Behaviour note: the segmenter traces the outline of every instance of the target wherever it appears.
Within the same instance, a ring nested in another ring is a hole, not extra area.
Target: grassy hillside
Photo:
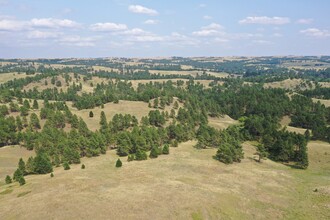
[[[330,145],[322,142],[313,142],[309,143],[310,166],[308,170],[298,170],[267,160],[262,163],[258,163],[253,160],[254,147],[249,143],[244,144],[245,159],[241,163],[228,166],[211,159],[216,149],[198,150],[193,148],[194,142],[187,142],[182,144],[177,148],[172,148],[169,156],[162,156],[156,160],[127,162],[123,157],[123,168],[115,168],[115,162],[117,158],[114,151],[110,151],[105,155],[95,158],[83,158],[82,163],[86,164],[86,169],[82,170],[79,165],[72,165],[70,171],[64,171],[62,167],[55,169],[53,178],[48,175],[40,175],[26,176],[27,184],[21,187],[16,184],[0,186],[0,219],[50,219],[54,218],[65,219],[79,218],[84,219],[187,219],[322,219],[329,219],[330,192],[329,179],[330,163],[329,159]],[[318,189],[317,193],[312,191]]]

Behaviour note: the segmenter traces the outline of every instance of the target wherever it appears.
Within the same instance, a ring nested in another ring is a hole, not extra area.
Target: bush
[[[52,174],[51,172],[50,177],[53,178],[54,176],[53,172]]]
[[[64,168],[64,170],[69,170],[70,168],[69,163],[68,162],[64,162],[63,166]]]
[[[152,147],[149,157],[152,158],[157,158],[159,154],[159,150],[158,147]]]
[[[8,174],[5,179],[5,183],[8,184],[12,183],[12,180],[10,176]]]
[[[117,167],[122,167],[122,163],[120,159],[118,157],[118,160],[116,162],[116,167],[119,168]]]
[[[130,154],[132,155],[129,155],[127,161],[129,162],[134,160],[135,158],[134,159],[134,154]]]
[[[89,116],[91,119],[94,115],[92,111],[89,112]]]
[[[83,164],[82,163],[81,169],[85,169],[85,165]]]
[[[162,151],[162,154],[164,154],[168,155],[169,153],[169,145],[167,144],[165,144]]]
[[[136,151],[135,158],[135,160],[141,161],[142,160],[147,160],[147,156],[146,152],[139,149]]]

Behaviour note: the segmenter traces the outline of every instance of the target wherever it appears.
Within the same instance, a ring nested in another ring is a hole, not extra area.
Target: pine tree
[[[94,115],[92,111],[89,112],[89,116],[91,119]]]
[[[165,155],[169,154],[169,145],[167,144],[165,144],[162,151],[162,154],[167,154]]]
[[[69,170],[70,168],[69,163],[68,162],[64,162],[63,164],[64,170]]]
[[[53,170],[51,162],[47,154],[45,153],[38,153],[36,157],[34,159],[34,169],[35,173],[42,174],[44,174],[52,172]]]
[[[24,176],[26,173],[26,168],[24,160],[21,158],[20,157],[18,165],[18,170],[19,168]]]
[[[154,146],[155,147],[151,147],[153,148],[151,149],[149,157],[152,158],[157,158],[159,154],[159,150],[158,147]]]
[[[18,180],[18,181],[20,185],[21,186],[25,184],[26,182],[23,176],[21,176]]]
[[[37,100],[34,100],[33,105],[33,109],[38,109],[39,107]]]
[[[17,181],[21,178],[19,177],[23,177],[23,174],[21,170],[19,169],[18,169],[14,172],[13,176],[13,180]]]
[[[102,133],[106,133],[106,132],[108,129],[108,125],[106,116],[103,110],[101,113],[100,119],[100,123],[101,127],[100,130]]]
[[[116,162],[116,167],[119,168],[117,167],[122,167],[122,163],[120,159],[118,157],[118,160]]]
[[[137,161],[143,160],[147,160],[147,156],[146,152],[139,149],[138,148],[135,154],[135,160],[139,160]]]
[[[5,183],[8,184],[12,183],[12,180],[10,176],[8,174],[5,179]]]
[[[34,173],[35,168],[34,163],[34,159],[32,156],[28,158],[26,165],[26,172],[27,174],[31,174]]]
[[[259,159],[258,157],[258,162],[261,162],[261,160],[268,156],[268,153],[265,148],[264,145],[260,144],[258,145],[257,146],[257,153],[256,151],[255,155],[258,155]]]

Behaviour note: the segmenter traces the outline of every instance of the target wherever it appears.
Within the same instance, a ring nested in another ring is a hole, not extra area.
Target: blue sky
[[[58,0],[54,1],[46,0],[0,0],[0,58],[45,58],[68,57],[147,57],[170,56],[234,56],[289,55],[330,55],[330,1],[324,0],[191,0],[168,0],[164,1],[138,0]]]

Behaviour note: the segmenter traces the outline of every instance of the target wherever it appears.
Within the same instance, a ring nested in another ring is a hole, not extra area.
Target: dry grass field
[[[325,105],[325,107],[330,107],[330,100],[323,99],[319,99],[313,98],[311,99],[315,102],[320,102],[320,103]]]
[[[171,148],[170,155],[144,161],[127,162],[123,157],[123,168],[115,168],[115,162],[118,158],[113,150],[104,155],[94,158],[83,158],[82,163],[86,164],[86,169],[82,170],[79,165],[72,165],[70,171],[64,171],[62,167],[55,168],[53,178],[48,175],[34,175],[26,177],[27,184],[20,188],[16,183],[0,186],[0,219],[152,219],[323,219],[329,219],[330,191],[329,181],[330,160],[329,162],[330,145],[322,142],[313,142],[309,143],[310,166],[309,170],[298,170],[267,160],[259,164],[253,160],[254,147],[249,143],[243,144],[245,157],[240,164],[225,165],[212,159],[216,149],[198,150],[192,147],[196,142],[181,143],[178,148]],[[312,192],[317,188],[319,192]]]
[[[0,149],[0,179],[4,181],[5,176],[9,174],[10,176],[17,168],[18,162],[21,157],[26,161],[30,156],[34,156],[36,152],[26,150],[26,148],[18,146],[6,146],[1,148]]]
[[[232,125],[237,124],[239,122],[231,118],[227,115],[223,115],[225,116],[216,117],[208,117],[209,125],[217,129],[225,129]]]
[[[286,79],[286,80],[274,82],[269,83],[265,83],[264,86],[266,88],[276,88],[289,89],[293,89],[297,86],[298,86],[305,81],[301,79]]]
[[[28,76],[24,73],[19,74],[17,73],[0,73],[0,84],[7,82],[7,81],[15,79],[19,79],[27,77]]]

